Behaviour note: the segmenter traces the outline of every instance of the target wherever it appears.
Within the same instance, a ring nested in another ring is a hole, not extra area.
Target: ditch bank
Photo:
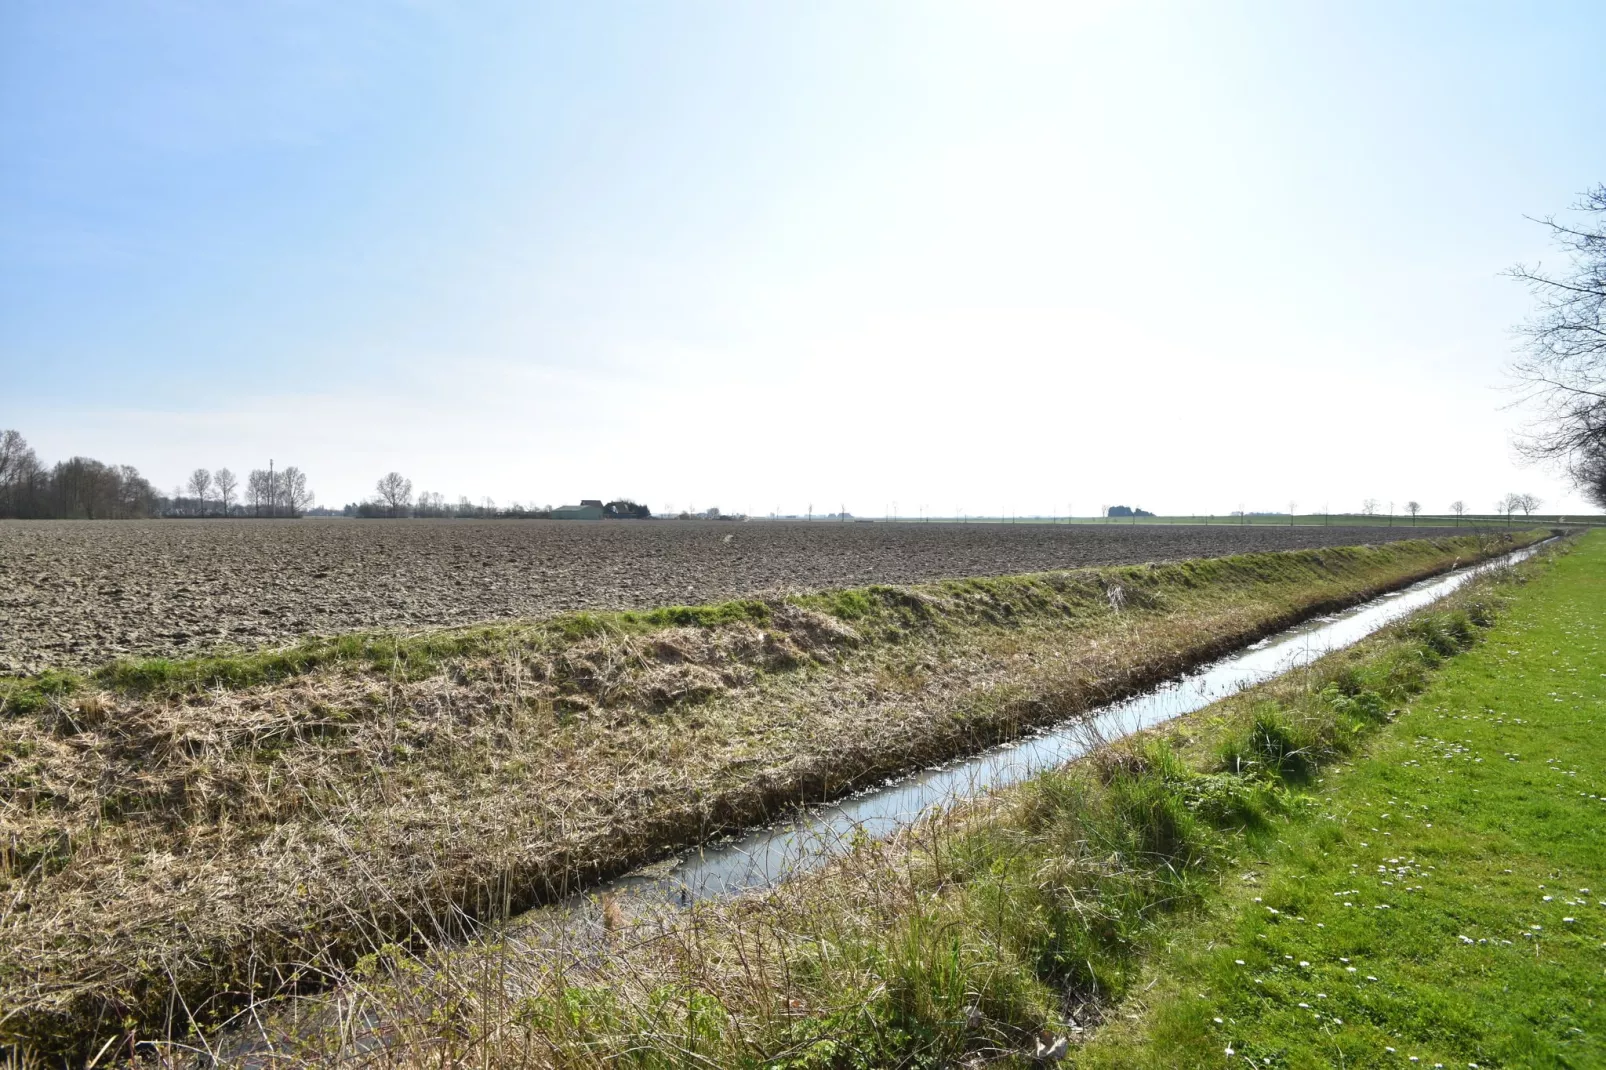
[[[258,998],[316,986],[366,952],[396,941],[461,940],[483,919],[508,915],[674,850],[1014,736],[1136,690],[1298,621],[1541,538],[1526,534],[1442,539],[900,587],[879,587],[639,614],[585,615],[409,637],[364,637],[267,653],[257,661],[118,666],[0,718],[0,785],[8,836],[0,889],[11,906],[0,921],[8,952],[0,964],[0,1039],[44,1053],[91,1055],[110,1040],[182,1038]]]

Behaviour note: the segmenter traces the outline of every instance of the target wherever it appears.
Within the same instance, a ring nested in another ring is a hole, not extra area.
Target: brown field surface
[[[178,655],[283,642],[299,636],[376,629],[407,629],[549,615],[563,611],[621,609],[719,601],[755,593],[898,583],[1394,540],[1445,534],[1445,530],[1404,525],[1391,528],[998,524],[459,521],[284,521],[0,522],[0,674],[22,674],[54,667],[86,668],[120,656]]]

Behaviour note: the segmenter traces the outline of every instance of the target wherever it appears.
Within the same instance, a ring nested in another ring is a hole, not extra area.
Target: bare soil
[[[1383,542],[1448,534],[1447,530],[1403,525],[1391,528],[997,524],[462,521],[0,521],[0,675],[95,666],[117,657],[185,655],[275,644],[306,635],[466,624],[585,610],[629,609],[714,602],[754,594],[1185,559],[1246,552]]]

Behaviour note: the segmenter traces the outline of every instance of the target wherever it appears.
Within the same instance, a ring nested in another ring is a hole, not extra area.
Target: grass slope
[[[1077,1062],[1088,1067],[1221,1066],[1227,1053],[1254,1065],[1300,1067],[1502,1066],[1583,1067],[1606,1065],[1606,641],[1606,536],[1595,534],[1527,589],[1478,650],[1455,660],[1383,735],[1369,753],[1311,797],[1308,815],[1285,824],[1263,853],[1240,860],[1223,914],[1180,936],[1152,968],[1156,987],[1126,1010],[1139,1016],[1099,1037]]]

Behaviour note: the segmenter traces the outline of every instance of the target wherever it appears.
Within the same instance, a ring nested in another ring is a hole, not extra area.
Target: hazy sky
[[[422,489],[540,503],[632,494],[654,506],[881,514],[1093,511],[1116,501],[1168,512],[1356,508],[1364,497],[1486,510],[1506,490],[1532,490],[1563,511],[1583,508],[1554,475],[1514,464],[1502,369],[1529,298],[1500,272],[1517,260],[1554,259],[1529,215],[1557,212],[1606,175],[1605,4],[1433,3],[649,3],[11,3],[0,7],[0,422],[21,429],[47,462],[76,452],[135,465],[165,489],[196,467],[300,464],[325,505],[357,500],[393,467]]]

